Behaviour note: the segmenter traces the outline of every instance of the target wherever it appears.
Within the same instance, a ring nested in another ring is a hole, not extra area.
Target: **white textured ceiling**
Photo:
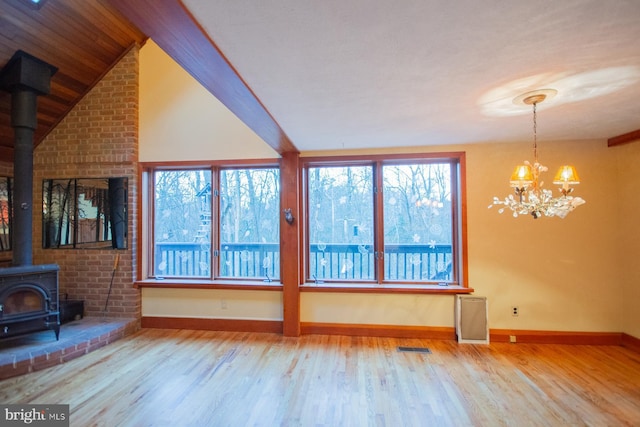
[[[558,90],[557,96],[539,106],[538,135],[540,140],[605,139],[640,129],[640,0],[452,0],[184,0],[183,3],[300,151],[331,149],[476,143],[492,141],[517,142],[531,140],[531,108],[513,104],[512,99],[529,90],[552,88]]]

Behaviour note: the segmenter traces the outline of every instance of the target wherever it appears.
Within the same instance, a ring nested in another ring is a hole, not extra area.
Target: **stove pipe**
[[[37,96],[49,94],[51,77],[55,74],[57,68],[22,51],[17,51],[10,60],[0,72],[0,88],[11,93],[12,106],[11,111],[11,125],[14,129],[14,160],[12,237],[13,265],[17,266],[32,265],[32,233],[33,211],[33,165],[34,135],[37,124]]]

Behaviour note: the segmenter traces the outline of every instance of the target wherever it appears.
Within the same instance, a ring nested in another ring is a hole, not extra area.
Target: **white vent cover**
[[[489,344],[488,310],[487,298],[483,297],[467,295],[457,295],[455,307],[456,332],[459,343],[470,343]]]

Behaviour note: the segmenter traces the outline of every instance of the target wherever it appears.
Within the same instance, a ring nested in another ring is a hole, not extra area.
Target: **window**
[[[372,156],[366,159],[352,159],[310,158],[302,160],[305,180],[307,218],[306,279],[313,283],[344,282],[450,285],[462,284],[463,224],[460,178],[462,152],[445,155],[402,158],[398,156]]]
[[[42,217],[42,242],[43,248],[103,249],[107,248],[122,249],[127,248],[127,235],[128,221],[127,217],[128,179],[124,177],[112,177],[108,178],[91,178],[47,179],[43,180]]]
[[[316,282],[330,279],[373,280],[375,276],[374,260],[373,181],[373,166],[312,166],[307,169],[309,198],[308,206],[309,254],[310,277]]]
[[[212,175],[210,169],[195,169],[193,170],[159,170],[154,173],[154,221],[153,234],[154,238],[153,275],[157,277],[187,277],[202,278],[209,277],[211,273],[211,228],[212,210],[211,195]]]
[[[279,248],[279,210],[280,202],[278,169],[225,169],[220,171],[220,277],[250,278],[263,277],[267,281],[280,277]]]
[[[267,282],[280,278],[279,239],[279,169],[271,167],[208,167],[188,169],[178,169],[166,166],[146,169],[144,176],[150,181],[148,194],[154,196],[146,202],[153,214],[153,223],[148,233],[150,240],[148,276],[158,278],[223,279],[260,279]]]
[[[383,184],[384,238],[384,280],[411,281],[450,281],[452,277],[453,214],[451,196],[451,163],[439,163],[382,165]]]
[[[11,243],[12,203],[12,179],[9,177],[0,177],[0,251],[7,251],[11,250]]]

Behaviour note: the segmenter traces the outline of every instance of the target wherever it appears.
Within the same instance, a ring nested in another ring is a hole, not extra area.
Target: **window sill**
[[[193,289],[222,289],[245,290],[256,290],[281,291],[283,287],[279,281],[267,282],[261,281],[239,280],[217,280],[195,279],[183,279],[174,278],[170,279],[147,279],[134,282],[134,287],[139,288],[170,288]]]
[[[300,286],[300,292],[320,292],[353,293],[383,293],[396,294],[400,293],[411,294],[469,294],[474,292],[474,289],[457,285],[449,285],[443,286],[439,285],[386,284],[379,285],[369,284],[345,283],[326,283],[320,284],[308,283]]]
[[[308,283],[300,286],[300,292],[363,293],[413,294],[469,294],[474,292],[473,288],[464,287],[456,285],[449,285],[445,286],[437,285],[387,284],[381,285],[350,283],[333,283],[318,284]],[[280,281],[269,282],[257,281],[189,279],[174,279],[147,279],[134,282],[134,287],[139,288],[190,289],[218,289],[251,290],[283,291],[283,285]]]

